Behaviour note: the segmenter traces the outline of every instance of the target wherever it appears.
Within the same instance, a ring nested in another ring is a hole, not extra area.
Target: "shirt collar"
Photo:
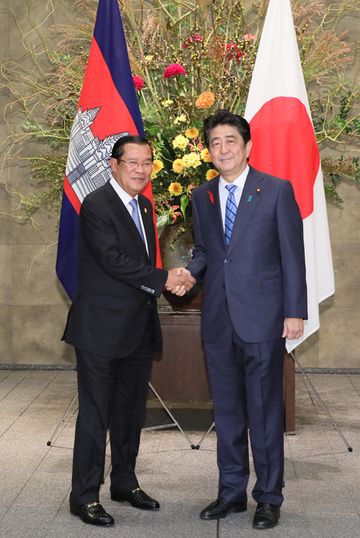
[[[110,179],[110,183],[113,188],[124,204],[125,205],[129,204],[133,198],[137,199],[138,201],[138,195],[135,196],[135,197],[131,197],[121,186],[116,180],[113,176]]]
[[[247,165],[243,172],[234,180],[231,184],[235,185],[242,190],[244,186],[247,176],[249,172],[249,165]],[[223,177],[221,175],[219,181],[219,186],[225,189],[226,185],[229,185],[229,182],[225,181]]]

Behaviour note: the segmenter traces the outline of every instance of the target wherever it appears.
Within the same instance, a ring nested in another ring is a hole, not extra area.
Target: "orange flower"
[[[214,104],[215,100],[215,96],[213,92],[207,91],[200,94],[195,103],[195,106],[200,109],[207,109],[211,107]]]
[[[188,138],[193,139],[199,136],[199,132],[197,128],[193,127],[191,127],[186,130],[185,135]]]
[[[219,175],[218,171],[214,169],[209,169],[206,174],[206,180],[208,181],[214,178]]]

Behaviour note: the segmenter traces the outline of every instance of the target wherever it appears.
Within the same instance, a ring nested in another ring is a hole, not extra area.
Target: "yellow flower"
[[[188,128],[185,133],[186,137],[193,139],[199,136],[199,132],[197,128],[191,127],[192,128]]]
[[[180,123],[185,123],[187,120],[187,118],[185,114],[181,114],[180,116],[176,117],[174,121],[173,122],[174,125],[176,125]]]
[[[181,173],[183,171],[184,167],[183,160],[181,159],[177,159],[173,161],[173,163],[172,167],[173,171],[177,173]]]
[[[164,165],[162,161],[157,159],[156,159],[153,161],[152,174],[155,174],[155,177],[164,167]]]
[[[206,180],[208,181],[214,178],[219,175],[218,171],[214,169],[209,169],[206,174]]]
[[[178,148],[184,150],[187,146],[189,143],[189,139],[180,134],[174,139],[173,138],[172,144],[174,148]]]
[[[203,161],[207,163],[212,162],[210,153],[208,149],[206,148],[202,150],[200,154]]]
[[[197,153],[193,152],[192,153],[186,154],[183,157],[182,161],[185,168],[189,168],[191,167],[195,168],[201,165],[201,161],[199,156]]]
[[[170,99],[165,100],[161,101],[162,106],[165,108],[169,107],[174,102]]]
[[[183,190],[183,188],[181,184],[177,182],[173,182],[169,185],[168,189],[169,193],[173,196],[178,196],[182,194]]]
[[[144,58],[146,62],[151,62],[153,59],[153,55],[146,55]]]
[[[211,107],[214,104],[215,100],[215,96],[213,92],[207,91],[200,94],[195,103],[195,106],[200,109],[207,109]]]

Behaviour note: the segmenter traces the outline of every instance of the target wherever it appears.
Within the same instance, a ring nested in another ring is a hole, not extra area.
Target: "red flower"
[[[166,78],[175,77],[179,75],[187,76],[186,75],[186,71],[184,67],[182,65],[175,63],[176,64],[171,64],[166,67],[163,75],[165,79]]]
[[[239,49],[237,44],[235,43],[230,43],[225,47],[227,48],[226,59],[229,60],[234,60],[239,61],[243,55],[243,52]]]
[[[144,85],[144,80],[139,76],[133,76],[133,82],[134,86],[137,91],[141,91]]]
[[[183,47],[184,49],[188,47],[192,42],[196,42],[200,43],[203,42],[204,39],[202,35],[200,34],[196,34],[193,36],[188,36],[183,44]]]
[[[209,196],[209,198],[212,204],[216,203],[215,202],[214,196],[212,192],[211,191],[207,191],[207,192]]]

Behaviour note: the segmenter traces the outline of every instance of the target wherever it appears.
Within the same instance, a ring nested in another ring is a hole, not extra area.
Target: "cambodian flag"
[[[74,298],[77,288],[77,247],[78,217],[81,205],[85,196],[105,183],[112,176],[108,162],[113,145],[118,138],[127,134],[139,134],[143,137],[143,126],[132,77],[122,23],[117,0],[99,0],[96,20],[87,67],[80,96],[77,113],[72,127],[64,183],[63,201],[61,211],[56,271],[59,278],[70,298]],[[152,191],[149,183],[144,193],[152,202]]]
[[[270,0],[260,42],[247,102],[245,116],[250,123],[253,143],[250,162],[254,167],[271,174],[291,181],[303,220],[308,298],[308,319],[305,323],[304,337],[296,341],[292,340],[286,343],[289,352],[319,328],[319,303],[334,293],[334,276],[320,157],[315,136],[300,59],[291,9],[290,0]]]

